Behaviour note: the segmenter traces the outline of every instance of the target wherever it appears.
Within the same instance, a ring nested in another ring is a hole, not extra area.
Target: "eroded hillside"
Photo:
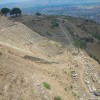
[[[59,39],[56,41],[52,39],[45,37],[42,36],[30,29],[26,26],[25,25],[18,22],[13,22],[4,18],[0,20],[0,100],[89,100],[90,98],[96,100],[100,100],[99,96],[96,96],[96,93],[99,93],[100,85],[100,66],[96,61],[89,57],[87,53],[84,51],[80,49],[80,51],[78,54],[78,49],[74,47],[72,41],[71,42],[72,37],[66,29],[61,22],[59,27],[62,29],[61,32],[63,32],[63,36],[66,36],[65,39]],[[58,43],[58,40],[62,40],[60,41]],[[61,38],[59,34],[58,36]]]
[[[100,24],[97,23],[91,20],[81,18],[77,18],[69,16],[38,16],[40,17],[36,16],[24,16],[20,17],[10,18],[11,20],[21,22],[36,32],[45,37],[50,39],[61,43],[66,45],[67,44],[71,41],[73,43],[75,42],[73,41],[77,39],[80,40],[81,44],[81,46],[80,47],[85,49],[89,54],[89,55],[100,63]]]

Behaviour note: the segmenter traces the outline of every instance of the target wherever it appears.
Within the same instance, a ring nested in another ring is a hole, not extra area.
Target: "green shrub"
[[[38,12],[34,15],[41,16],[42,14]]]
[[[74,45],[78,48],[85,49],[86,47],[86,43],[81,40],[78,38],[76,39],[74,39]]]
[[[73,96],[77,96],[78,95],[74,92],[72,92]]]
[[[51,88],[49,84],[45,82],[43,82],[43,85],[45,88],[50,90]]]
[[[59,96],[55,96],[54,99],[55,100],[61,100],[63,99]]]
[[[52,28],[59,27],[59,24],[57,19],[53,19],[51,23],[52,24]]]
[[[53,22],[52,24],[52,28],[58,27],[60,25],[56,22]]]

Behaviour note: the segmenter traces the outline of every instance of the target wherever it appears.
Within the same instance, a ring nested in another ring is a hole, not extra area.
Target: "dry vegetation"
[[[73,43],[75,41],[72,41],[77,39],[80,40],[81,46],[80,46],[81,48],[86,50],[87,52],[92,54],[93,57],[94,55],[99,62],[100,62],[100,57],[97,55],[100,55],[100,47],[99,49],[100,45],[100,24],[99,24],[94,21],[86,19],[81,18],[77,18],[69,16],[39,16],[41,17],[33,16],[23,16],[19,18],[10,19],[12,20],[21,22],[36,32],[45,37],[50,39],[61,43],[66,45],[68,42],[65,35],[67,34],[63,34],[61,27],[60,28],[59,23],[61,24],[64,30],[65,31],[71,35],[69,38]],[[94,51],[94,44],[96,49]]]
[[[88,85],[94,85],[96,89],[100,88],[99,85],[100,79],[98,78],[100,73],[100,66],[96,61],[89,57],[87,53],[84,50],[80,49],[78,54],[78,49],[73,46],[73,37],[67,29],[66,25],[69,26],[73,26],[73,30],[75,30],[75,34],[78,30],[74,24],[69,22],[69,21],[62,17],[60,18],[56,17],[57,20],[55,26],[54,24],[52,29],[52,17],[55,21],[55,17],[47,16],[36,17],[30,16],[26,16],[13,19],[15,18],[11,19],[18,22],[13,22],[4,18],[0,20],[0,100],[81,100],[81,98],[88,100],[93,96],[94,100],[98,99],[99,100],[100,98],[96,96],[92,93],[89,90]],[[95,77],[96,75],[96,80],[95,83],[91,77]],[[87,80],[87,78],[90,83],[87,85],[85,80]],[[86,32],[82,31],[85,35],[86,36],[88,36]],[[84,34],[81,35],[77,33],[80,37],[84,36],[82,35]],[[47,34],[47,32],[50,32],[50,35]],[[81,29],[79,30],[81,33]],[[23,23],[18,23],[21,22]]]

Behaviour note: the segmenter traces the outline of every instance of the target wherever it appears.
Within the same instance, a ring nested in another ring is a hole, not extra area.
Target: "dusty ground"
[[[87,45],[86,51],[87,49],[87,52],[91,53],[91,55],[96,57],[99,61],[100,63],[100,56],[97,55],[100,55],[100,47],[99,49],[100,45],[100,24],[97,23],[91,20],[87,20],[82,18],[77,18],[69,16],[38,16],[40,17],[34,16],[29,16],[25,15],[27,16],[16,17],[14,18],[10,18],[10,20],[17,21],[22,23],[29,27],[31,29],[43,36],[49,39],[54,41],[59,42],[66,45],[67,44],[69,43],[68,39],[72,41],[71,42],[73,41],[73,36],[76,37],[80,38],[84,43],[85,40],[85,44]],[[54,21],[60,24],[58,27],[56,27],[52,28],[52,22],[54,22]],[[89,39],[93,39],[92,38],[94,39],[93,43],[90,41],[86,42],[88,38]],[[67,36],[70,35],[72,36]],[[63,27],[63,31],[62,29]],[[94,49],[95,47],[95,51]],[[67,32],[64,32],[65,31]]]
[[[49,40],[39,35],[35,32],[31,30],[24,25],[20,23],[16,23],[17,25],[10,26],[13,22],[12,21],[9,27],[9,24],[6,24],[9,21],[5,22],[4,20],[6,27],[7,26],[5,30],[5,25],[0,31],[0,100],[54,100],[55,95],[56,96],[60,96],[63,100],[83,100],[79,98],[83,98],[85,100],[89,100],[90,97],[94,96],[95,100],[97,98],[93,94],[89,92],[89,90],[84,81],[84,74],[85,68],[88,63],[91,69],[93,65],[94,68],[93,73],[100,73],[100,66],[98,63],[88,56],[88,54],[80,49],[80,53],[78,55],[77,53],[77,49],[73,47],[75,46],[69,48],[69,45],[64,46],[61,44],[52,40]],[[75,70],[78,75],[78,79],[77,80],[72,78],[71,75],[71,71],[72,71]],[[46,88],[43,86],[43,82],[47,82],[50,86],[51,88],[50,90]]]

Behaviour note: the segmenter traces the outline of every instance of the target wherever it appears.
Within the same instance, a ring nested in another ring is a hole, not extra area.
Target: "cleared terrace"
[[[29,50],[31,48],[28,46],[32,46],[37,43],[38,43],[43,40],[44,40],[46,39],[35,32],[28,28],[24,25],[20,23],[14,22],[13,22],[9,20],[3,19],[5,20],[0,20],[0,41],[11,45],[11,46],[15,46],[19,48],[23,48],[23,46],[25,50]]]

